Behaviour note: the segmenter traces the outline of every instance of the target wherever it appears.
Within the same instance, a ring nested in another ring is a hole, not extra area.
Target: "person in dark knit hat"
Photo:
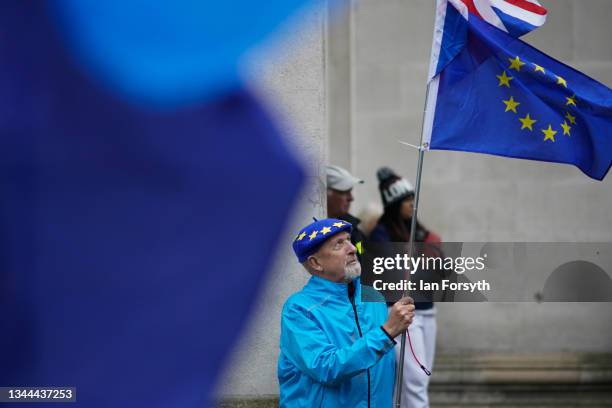
[[[414,205],[414,189],[411,183],[398,175],[388,167],[382,167],[377,171],[377,175],[384,212],[368,239],[372,242],[409,242]],[[426,367],[432,367],[434,358],[436,330],[435,309],[433,302],[417,302],[414,323],[408,328],[414,350]],[[404,358],[404,367],[403,386],[401,408],[425,408],[429,406],[428,399],[428,389],[429,379],[410,358]],[[440,237],[427,229],[417,220],[416,225],[415,242],[427,243],[429,248],[439,248],[441,241]],[[399,356],[399,346],[395,349]]]
[[[395,373],[394,338],[406,330],[414,315],[414,306],[411,298],[403,298],[388,310],[383,302],[362,302],[362,293],[369,297],[369,291],[376,293],[371,287],[360,285],[361,266],[357,259],[355,246],[350,241],[351,224],[339,219],[325,219],[316,221],[300,230],[293,241],[293,248],[298,260],[312,276],[303,289],[289,297],[283,308],[281,322],[280,353],[278,363],[278,376],[280,388],[280,407],[391,407]]]

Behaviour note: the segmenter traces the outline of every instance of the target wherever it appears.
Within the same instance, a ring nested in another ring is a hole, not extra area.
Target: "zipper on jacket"
[[[348,287],[348,295],[350,302],[352,306],[358,331],[360,337],[363,337],[362,332],[359,321],[355,303],[354,301],[355,287],[353,282],[349,282]],[[371,383],[370,372],[369,368],[366,370],[367,374],[367,391],[368,395],[367,404],[368,408],[370,408],[371,401],[370,403]]]

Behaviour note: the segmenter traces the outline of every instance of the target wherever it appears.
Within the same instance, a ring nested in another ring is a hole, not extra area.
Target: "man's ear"
[[[323,271],[323,268],[321,264],[317,258],[313,255],[312,255],[308,257],[307,261],[306,261],[311,269],[320,273],[324,272]]]

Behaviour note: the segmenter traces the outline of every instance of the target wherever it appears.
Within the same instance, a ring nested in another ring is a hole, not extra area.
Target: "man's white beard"
[[[359,262],[353,262],[355,263],[347,264],[345,267],[345,271],[344,282],[348,283],[361,276],[361,266]]]

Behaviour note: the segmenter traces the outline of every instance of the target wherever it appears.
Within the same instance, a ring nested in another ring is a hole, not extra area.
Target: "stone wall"
[[[355,189],[354,213],[380,204],[374,172],[380,165],[388,165],[413,181],[416,168],[416,152],[397,143],[401,139],[418,145],[431,43],[434,0],[342,0],[349,4],[345,15],[327,10],[307,10],[307,23],[297,30],[290,26],[279,34],[274,45],[280,45],[280,51],[260,50],[251,57],[249,72],[261,94],[275,110],[312,174],[263,295],[219,388],[227,406],[275,406],[280,309],[286,298],[300,288],[308,278],[295,262],[289,245],[294,231],[313,216],[322,216],[325,208],[323,167],[328,162],[347,167],[367,183]],[[594,383],[609,392],[603,396],[609,399],[611,391],[609,354],[612,353],[612,309],[609,304],[548,304],[489,303],[489,304],[438,304],[438,358],[433,379],[434,406],[497,406],[501,398],[521,406],[537,395],[553,396],[563,388],[578,395]],[[444,241],[529,242],[612,242],[612,179],[600,183],[589,179],[575,167],[456,152],[427,152],[424,169],[420,216],[422,223],[442,235]],[[610,86],[612,84],[612,2],[608,0],[540,0],[549,10],[548,23],[526,38],[527,42]],[[541,400],[533,406],[564,406],[559,400]],[[559,380],[566,372],[572,381]],[[584,361],[602,361],[599,367]]]

